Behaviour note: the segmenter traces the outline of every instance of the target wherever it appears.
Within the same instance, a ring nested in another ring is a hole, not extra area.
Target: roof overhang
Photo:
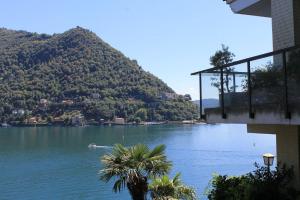
[[[230,6],[233,12],[236,13],[241,14],[258,16],[267,17],[271,17],[271,0],[226,0],[226,1]]]

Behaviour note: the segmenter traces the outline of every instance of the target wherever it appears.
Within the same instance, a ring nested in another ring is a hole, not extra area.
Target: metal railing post
[[[202,75],[203,74],[199,73],[199,92],[200,96],[199,107],[200,115],[200,119],[204,119],[203,110],[203,106],[202,91]]]
[[[286,52],[285,50],[282,54],[283,67],[284,75],[284,101],[285,111],[285,115],[286,119],[291,119],[291,114],[289,110],[288,92],[288,86],[287,67]]]
[[[248,87],[248,97],[249,113],[249,117],[253,119],[254,117],[254,115],[252,107],[252,90],[251,75],[251,65],[250,61],[247,61],[247,71]]]
[[[234,71],[233,73],[233,85],[234,89],[233,87],[233,92],[236,93],[236,76]]]
[[[224,96],[224,82],[223,71],[223,67],[221,67],[220,82],[221,86],[220,90],[221,88],[221,102],[222,118],[225,119],[226,119],[227,116],[226,115],[225,111]]]

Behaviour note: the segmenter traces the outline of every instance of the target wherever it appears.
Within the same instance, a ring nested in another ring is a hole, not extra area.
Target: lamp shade
[[[274,157],[276,157],[270,153],[265,153],[267,154],[263,154],[264,164],[267,166],[272,166],[274,161]]]

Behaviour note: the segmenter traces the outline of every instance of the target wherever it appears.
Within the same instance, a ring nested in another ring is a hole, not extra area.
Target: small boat
[[[1,124],[1,126],[6,128],[11,126],[5,122]]]
[[[99,146],[94,143],[92,143],[88,145],[88,148],[110,148],[112,147],[106,146]]]
[[[194,120],[185,120],[181,122],[183,123],[181,124],[195,124]]]
[[[88,148],[97,148],[97,145],[94,143],[92,143],[88,145]]]

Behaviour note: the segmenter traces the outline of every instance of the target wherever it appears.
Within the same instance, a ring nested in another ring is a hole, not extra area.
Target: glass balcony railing
[[[291,119],[292,115],[300,112],[300,46],[288,48],[237,61],[220,67],[212,68],[192,73],[192,75],[199,75],[200,95],[200,115],[203,120],[208,112],[219,114],[225,119],[227,116],[247,112],[249,113],[249,118],[254,118],[260,112],[274,112],[284,114],[286,119]],[[206,99],[214,99],[217,103],[213,105],[207,106]]]

